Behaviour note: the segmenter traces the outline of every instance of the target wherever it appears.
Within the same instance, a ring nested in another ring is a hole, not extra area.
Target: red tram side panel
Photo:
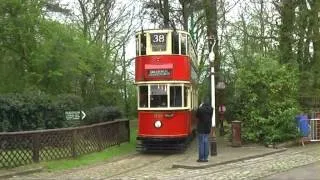
[[[138,126],[139,132],[138,130],[139,137],[148,138],[185,138],[192,133],[191,120],[192,115],[191,111],[186,110],[184,111],[140,111],[138,114],[139,123]],[[155,122],[157,121],[161,122],[161,127],[159,128],[155,127]]]
[[[140,56],[136,58],[135,65],[135,70],[136,74],[135,79],[137,81],[163,80],[190,81],[191,79],[191,74],[190,70],[191,68],[191,64],[189,59],[188,56],[174,55],[155,55],[151,56]],[[154,72],[159,73],[156,75],[151,72]],[[158,75],[161,73],[161,70],[163,74]]]

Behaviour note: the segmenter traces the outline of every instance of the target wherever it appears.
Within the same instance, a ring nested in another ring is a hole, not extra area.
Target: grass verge
[[[136,129],[137,129],[135,124],[131,123],[130,134],[130,143],[124,143],[119,146],[116,146],[110,147],[101,152],[97,152],[86,155],[81,156],[75,159],[68,159],[51,161],[45,162],[41,162],[39,165],[45,168],[50,171],[64,170],[78,167],[86,165],[90,165],[105,161],[111,158],[117,157],[135,152],[136,144]]]

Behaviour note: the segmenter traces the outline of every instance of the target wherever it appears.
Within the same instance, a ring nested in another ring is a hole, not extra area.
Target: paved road
[[[65,172],[47,173],[45,172],[22,177],[14,177],[15,180],[19,179],[118,179],[116,180],[125,179],[169,179],[190,179],[194,180],[213,179],[217,180],[232,179],[238,180],[243,179],[262,179],[272,175],[287,171],[293,168],[300,167],[320,161],[320,144],[315,144],[313,145],[309,145],[303,148],[301,147],[291,148],[284,152],[262,157],[239,162],[202,169],[193,170],[187,169],[172,169],[171,167],[173,162],[186,158],[183,154],[179,155],[150,155],[138,154],[122,160],[74,170],[70,170]]]
[[[320,161],[317,162],[309,165],[308,165],[292,169],[286,172],[284,172],[267,177],[265,180],[300,180],[304,179],[313,180],[319,180],[320,178]]]
[[[194,180],[199,179],[213,179],[217,180],[228,179],[233,179],[237,180],[242,179],[260,179],[273,174],[285,171],[297,167],[302,166],[316,162],[320,160],[320,145],[312,145],[305,148],[293,148],[281,153],[254,159],[219,166],[203,169],[192,170],[182,169],[165,169],[157,168],[156,164],[123,174],[114,177],[106,178],[109,179],[190,179]]]

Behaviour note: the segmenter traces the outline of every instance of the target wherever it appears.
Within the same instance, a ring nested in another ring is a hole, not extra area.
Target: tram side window
[[[146,34],[141,34],[140,39],[141,37],[140,41],[141,55],[146,55]]]
[[[184,107],[187,107],[188,105],[188,101],[189,97],[188,99],[189,93],[189,87],[185,87],[184,90]]]
[[[182,87],[180,86],[170,86],[170,107],[182,107]]]
[[[172,54],[179,54],[179,34],[176,32],[172,32]]]
[[[167,107],[167,85],[151,85],[150,88],[151,86],[150,95],[151,93],[150,102],[150,107]]]
[[[148,107],[148,86],[140,86],[139,89],[139,106],[142,107]]]
[[[181,41],[181,48],[180,46],[181,50],[181,54],[186,55],[186,50],[187,46],[186,42],[187,44],[186,35],[181,33],[180,35]]]

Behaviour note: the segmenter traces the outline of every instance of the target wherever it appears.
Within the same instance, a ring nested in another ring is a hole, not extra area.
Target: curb
[[[25,175],[34,173],[39,172],[40,172],[44,169],[41,167],[37,168],[31,169],[20,171],[7,173],[5,174],[0,174],[0,179],[6,179],[14,176]]]
[[[254,155],[241,158],[227,161],[222,162],[213,164],[206,164],[199,166],[192,166],[188,165],[174,164],[173,163],[172,168],[176,168],[193,169],[202,169],[216,166],[221,165],[237,162],[247,160],[265,156],[274,154],[283,152],[287,150],[286,148],[283,148],[275,151],[262,154]]]
[[[299,145],[299,140],[290,140],[292,141],[283,142],[285,143],[275,144],[273,148],[279,149],[280,148],[286,148]]]

